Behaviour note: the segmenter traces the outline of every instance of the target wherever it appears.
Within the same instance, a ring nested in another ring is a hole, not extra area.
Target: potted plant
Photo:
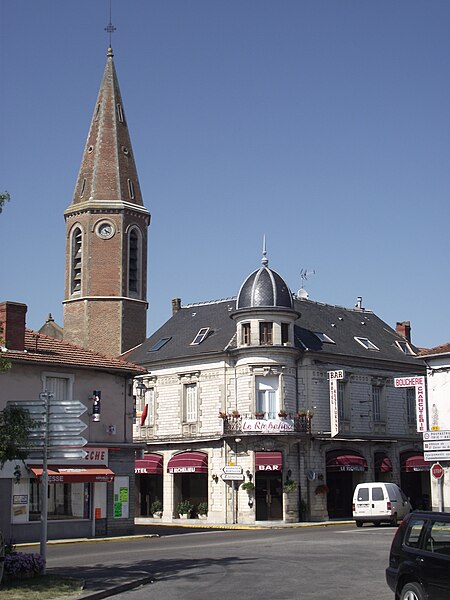
[[[154,502],[151,505],[150,510],[154,518],[161,518],[162,516],[163,506],[161,501],[157,498],[156,498]]]
[[[287,411],[283,409],[279,411],[278,416],[281,418],[286,418],[288,415]]]
[[[219,418],[220,418],[224,420],[227,418],[227,414],[226,412],[221,410],[220,412],[219,410],[219,416],[218,414]]]
[[[250,492],[254,490],[255,488],[254,482],[248,481],[241,485],[241,489],[245,490],[248,492]]]
[[[286,480],[283,487],[283,491],[286,493],[288,493],[296,491],[298,486],[297,482],[296,482],[292,480]]]
[[[208,511],[208,503],[206,502],[200,502],[197,506],[196,511],[199,519],[206,519]]]
[[[178,503],[177,507],[177,511],[180,517],[185,519],[189,517],[194,507],[192,503],[188,500],[183,500]]]
[[[318,495],[326,495],[329,491],[329,487],[325,484],[320,484],[316,487],[315,492],[315,494]]]
[[[240,416],[240,414],[238,410],[233,410],[231,414],[233,418],[239,418]]]
[[[264,418],[264,414],[266,413],[262,412],[259,412],[259,411],[255,413],[255,417],[258,419],[260,419]]]

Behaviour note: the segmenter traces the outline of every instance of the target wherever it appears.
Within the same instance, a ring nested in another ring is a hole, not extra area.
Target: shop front
[[[150,453],[144,455],[142,459],[136,459],[134,467],[136,484],[135,504],[135,515],[140,517],[153,516],[153,511],[154,503],[158,501],[162,503],[163,499],[163,456],[158,454]]]
[[[352,506],[353,492],[356,485],[363,481],[363,473],[368,470],[367,461],[363,456],[351,450],[342,449],[328,452],[326,456],[326,481],[328,490],[327,501],[327,507],[329,518],[352,518]]]
[[[181,452],[174,455],[169,459],[167,466],[167,473],[173,475],[173,504],[176,517],[178,503],[182,501],[189,501],[195,509],[200,503],[208,503],[208,454],[198,451],[191,452]]]
[[[115,472],[108,466],[108,449],[90,449],[82,464],[59,464],[50,463],[48,467],[48,492],[47,535],[49,539],[73,537],[91,537],[102,534],[106,531],[108,514],[107,507],[108,486],[112,484],[115,488],[122,478],[116,478]],[[16,542],[35,541],[39,540],[41,535],[40,527],[43,465],[30,462],[25,469],[22,465],[20,477],[11,477],[11,523],[9,538]],[[121,490],[125,487],[122,481]]]
[[[400,480],[401,482],[400,486],[405,494],[409,497],[413,509],[419,509],[430,510],[431,487],[430,480],[430,473],[431,463],[424,460],[423,454],[416,451],[405,452],[400,456],[401,474]]]

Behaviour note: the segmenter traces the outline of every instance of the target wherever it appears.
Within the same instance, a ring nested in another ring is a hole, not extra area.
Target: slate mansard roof
[[[420,368],[417,356],[406,354],[396,342],[405,344],[405,339],[371,311],[362,309],[351,309],[294,298],[293,309],[301,314],[295,323],[295,347],[301,352],[327,355],[327,361],[336,356],[336,361],[346,357],[353,359],[368,359],[374,362],[384,361],[395,362],[411,369]],[[222,354],[228,350],[236,349],[236,322],[229,317],[236,309],[236,298],[182,307],[159,329],[140,346],[124,356],[137,364],[151,368],[151,365],[165,361],[172,362]],[[196,345],[192,344],[199,332],[208,327],[208,332],[202,342]],[[377,349],[367,349],[354,338],[369,339]],[[418,354],[419,350],[409,343],[412,350]]]

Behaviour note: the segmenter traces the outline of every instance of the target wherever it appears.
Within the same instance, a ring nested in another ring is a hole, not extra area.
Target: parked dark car
[[[389,565],[386,571],[386,579],[389,586],[394,593],[396,600],[450,600],[450,513],[422,511],[414,511],[406,516],[399,526],[392,543],[390,552]]]

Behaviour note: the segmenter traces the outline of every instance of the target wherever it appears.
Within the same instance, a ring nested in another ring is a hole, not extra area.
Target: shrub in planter
[[[39,554],[35,553],[13,552],[9,554],[6,554],[4,564],[4,573],[5,579],[14,579],[39,576],[43,574],[45,566],[45,561]]]
[[[160,516],[163,510],[163,505],[161,501],[157,498],[156,498],[154,502],[151,505],[150,510],[153,515],[156,515],[154,514],[159,513],[157,516]]]
[[[197,506],[196,511],[199,516],[206,516],[208,512],[208,503],[206,502],[200,502]]]
[[[183,500],[178,503],[177,507],[177,511],[180,515],[183,514],[190,515],[194,507],[192,503],[188,500]]]

